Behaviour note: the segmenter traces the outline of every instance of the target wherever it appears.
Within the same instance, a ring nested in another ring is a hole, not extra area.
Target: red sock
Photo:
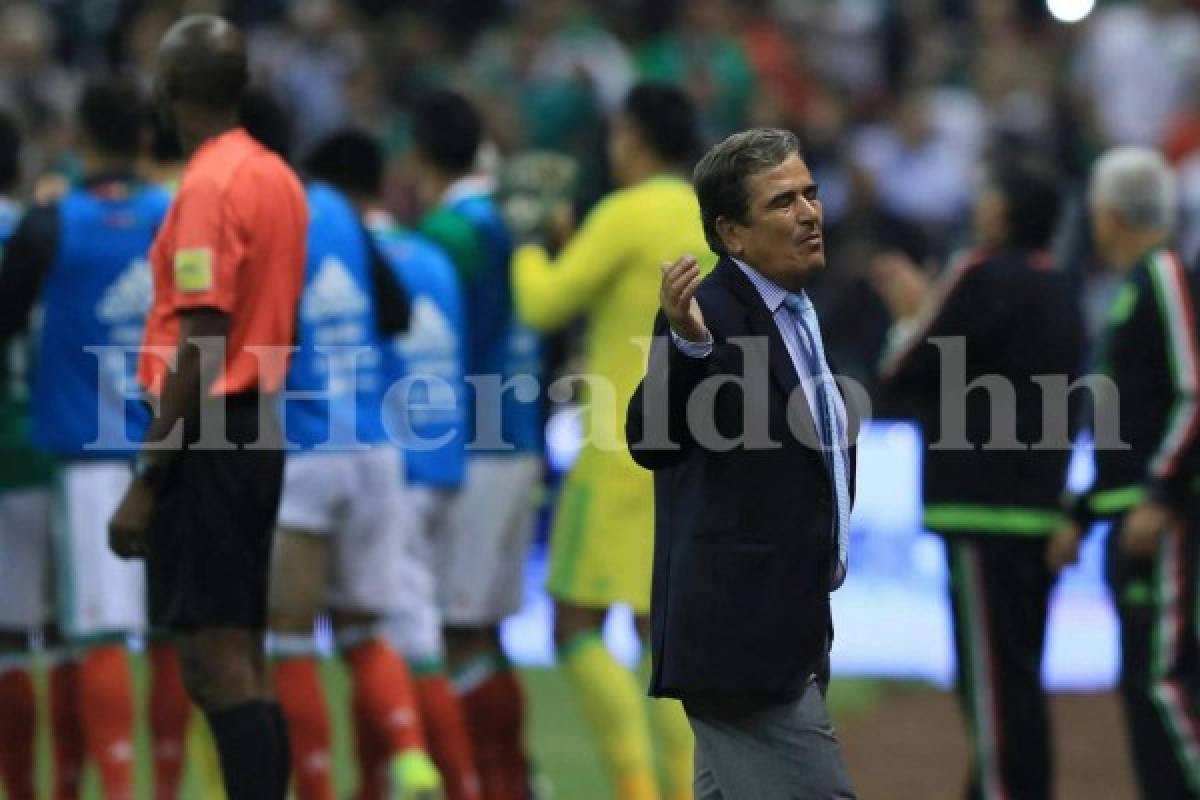
[[[413,683],[406,663],[384,642],[374,639],[350,647],[343,652],[353,674],[354,688],[354,702],[361,704],[363,712],[379,738],[386,743],[389,755],[413,749],[425,750],[425,739],[417,712]]]
[[[34,753],[33,744],[36,721],[36,705],[33,682],[28,670],[21,665],[0,673],[0,754],[0,775],[8,800],[34,800]]]
[[[359,693],[355,693],[352,700],[351,708],[356,747],[356,753],[359,769],[359,789],[356,800],[388,800],[390,793],[389,759],[391,754],[388,742],[380,737],[376,731],[362,697]]]
[[[49,693],[50,721],[53,740],[54,763],[53,800],[76,800],[79,796],[84,754],[84,750],[79,700],[79,665],[76,661],[68,660],[56,664],[51,668],[49,676]]]
[[[107,645],[90,649],[83,656],[79,671],[79,702],[85,746],[89,757],[97,765],[106,800],[132,800],[134,791],[133,746],[134,711],[131,682],[126,651],[122,645]]]
[[[522,687],[511,669],[505,668],[495,672],[461,696],[462,706],[470,733],[485,796],[489,800],[521,800],[529,795],[529,768],[524,745],[524,697]]]
[[[155,800],[175,800],[178,794],[184,763],[187,731],[191,713],[191,705],[184,686],[178,657],[174,646],[168,643],[158,643],[151,646],[149,656],[151,667],[149,705],[149,720],[153,759]]]
[[[315,656],[284,658],[276,662],[273,669],[273,677],[277,696],[287,722],[296,792],[300,800],[331,800],[335,797],[331,773],[331,749],[332,737],[324,692]]]
[[[415,684],[421,719],[428,738],[432,757],[444,779],[448,800],[479,800],[482,796],[482,789],[462,708],[448,679],[443,674],[431,674],[416,678]]]

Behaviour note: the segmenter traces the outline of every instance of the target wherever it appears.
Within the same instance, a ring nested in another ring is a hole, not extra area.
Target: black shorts
[[[284,454],[279,445],[278,420],[270,417],[269,448],[241,446],[258,441],[258,394],[229,397],[226,408],[226,435],[236,449],[186,448],[176,456],[156,493],[146,560],[150,625],[177,631],[206,627],[232,627],[258,630],[265,629],[269,559],[283,482]]]

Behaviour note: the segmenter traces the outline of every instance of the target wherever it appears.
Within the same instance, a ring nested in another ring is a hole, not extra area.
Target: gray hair
[[[1144,147],[1122,146],[1108,151],[1099,157],[1093,165],[1088,200],[1092,207],[1106,209],[1113,212],[1129,225],[1144,228],[1169,230],[1175,225],[1178,203],[1177,181],[1168,163],[1158,151]]]
[[[722,217],[740,222],[746,222],[749,206],[749,199],[744,180],[751,175],[778,165],[800,150],[797,137],[789,131],[772,128],[755,128],[734,134],[712,147],[696,165],[693,175],[693,182],[699,202],[704,233],[707,243],[714,253],[721,256],[728,255],[716,227],[717,220]]]

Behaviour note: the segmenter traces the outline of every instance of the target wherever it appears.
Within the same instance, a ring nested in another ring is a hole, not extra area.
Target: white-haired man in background
[[[1197,594],[1200,572],[1200,496],[1194,483],[1200,472],[1200,406],[1196,400],[1200,376],[1195,309],[1198,282],[1169,245],[1178,207],[1175,180],[1163,157],[1151,149],[1125,147],[1106,152],[1094,165],[1088,201],[1097,253],[1123,276],[1097,346],[1093,371],[1109,378],[1117,389],[1115,396],[1094,395],[1094,428],[1097,434],[1095,484],[1074,503],[1072,519],[1052,540],[1048,556],[1054,568],[1075,561],[1080,537],[1094,520],[1111,521],[1106,570],[1121,627],[1121,690],[1137,776],[1144,798],[1200,798],[1200,645]],[[1104,431],[1120,430],[1118,441],[1102,441]]]

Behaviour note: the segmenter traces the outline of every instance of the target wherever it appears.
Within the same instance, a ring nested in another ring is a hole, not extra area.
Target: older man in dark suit
[[[633,458],[656,474],[656,527],[652,600],[653,696],[681,697],[696,735],[696,795],[699,800],[854,798],[824,701],[832,632],[829,595],[844,580],[854,471],[852,421],[826,362],[817,318],[803,288],[825,267],[819,194],[792,133],[757,128],[730,137],[713,148],[696,167],[694,178],[708,244],[722,258],[711,275],[702,280],[693,257],[664,266],[659,316],[647,376],[630,402],[627,431]]]

